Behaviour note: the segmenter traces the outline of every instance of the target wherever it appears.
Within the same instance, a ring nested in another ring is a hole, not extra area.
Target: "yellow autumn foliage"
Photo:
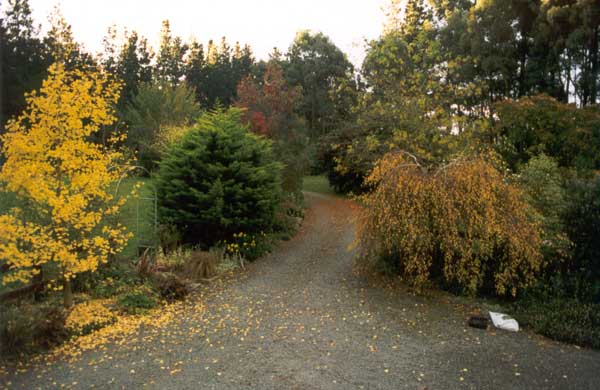
[[[14,192],[27,206],[27,210],[12,209],[7,215],[0,216],[0,260],[9,265],[11,271],[3,276],[3,283],[18,281],[27,282],[38,273],[41,266],[47,263],[57,264],[63,281],[68,281],[80,273],[94,270],[111,255],[122,249],[130,235],[114,220],[125,199],[116,199],[110,189],[124,172],[124,156],[116,146],[125,136],[114,136],[103,144],[92,141],[92,137],[103,128],[115,123],[114,107],[119,97],[120,85],[99,72],[86,72],[79,70],[66,71],[63,65],[55,64],[50,67],[48,76],[39,90],[26,95],[27,107],[20,116],[9,121],[1,141],[5,162],[0,171],[0,190]]]
[[[160,128],[156,135],[154,147],[160,155],[164,155],[172,145],[180,141],[183,137],[189,130],[189,127],[179,126],[165,126]]]
[[[66,329],[72,334],[79,335],[86,334],[96,329],[102,328],[117,321],[117,315],[109,309],[109,306],[114,305],[114,299],[97,299],[80,303],[74,306],[67,316],[65,324]]]
[[[433,170],[423,168],[414,157],[404,153],[390,153],[380,160],[367,179],[367,184],[376,189],[361,198],[364,205],[358,228],[358,242],[364,266],[382,261],[388,264],[418,287],[422,287],[431,280],[440,280],[449,287],[457,287],[464,292],[474,294],[483,290],[501,295],[515,295],[518,290],[531,284],[542,267],[540,228],[532,218],[533,212],[516,186],[507,183],[504,176],[486,157],[462,158]]]

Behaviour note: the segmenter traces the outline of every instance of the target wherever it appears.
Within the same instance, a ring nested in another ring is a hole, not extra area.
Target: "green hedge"
[[[575,299],[545,297],[544,299],[538,298],[527,299],[517,302],[514,307],[514,314],[519,323],[530,328],[535,332],[556,340],[593,348],[600,349],[600,304],[585,303]]]

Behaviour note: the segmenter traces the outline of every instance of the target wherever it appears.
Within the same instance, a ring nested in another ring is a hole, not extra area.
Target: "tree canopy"
[[[0,184],[3,190],[11,191],[26,202],[27,210],[13,208],[8,214],[0,216],[0,260],[9,265],[10,272],[3,277],[5,283],[12,281],[28,281],[39,273],[42,265],[53,262],[59,269],[59,283],[65,283],[65,305],[71,306],[70,281],[82,272],[95,270],[100,264],[107,262],[109,255],[117,253],[125,245],[128,235],[111,217],[117,214],[124,201],[115,199],[111,190],[126,168],[124,155],[115,147],[125,136],[110,138],[104,146],[90,141],[90,136],[115,121],[114,108],[119,97],[119,84],[111,81],[103,74],[76,70],[67,71],[62,63],[49,67],[49,75],[39,90],[27,95],[27,107],[23,114],[7,123],[7,132],[2,138],[2,153],[6,159],[0,170]]]

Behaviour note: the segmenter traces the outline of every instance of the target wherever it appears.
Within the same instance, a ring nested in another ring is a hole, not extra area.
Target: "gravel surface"
[[[402,288],[388,288],[353,273],[353,253],[348,250],[354,236],[353,218],[356,206],[350,201],[307,193],[310,208],[302,228],[295,238],[278,246],[272,254],[256,262],[234,277],[212,284],[184,303],[173,320],[156,331],[142,329],[123,343],[109,345],[85,352],[71,363],[62,358],[52,363],[38,363],[0,378],[0,387],[19,388],[138,388],[144,386],[161,389],[456,389],[600,389],[600,352],[557,343],[525,331],[517,333],[469,328],[465,323],[475,304],[442,293],[419,297]]]

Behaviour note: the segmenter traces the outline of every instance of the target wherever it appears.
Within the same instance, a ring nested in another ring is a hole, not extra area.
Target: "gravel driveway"
[[[352,271],[353,255],[348,249],[354,234],[353,221],[355,207],[350,201],[308,193],[307,198],[310,208],[302,228],[295,238],[280,245],[271,255],[250,265],[247,270],[227,280],[213,284],[184,303],[171,321],[157,330],[142,329],[122,344],[112,344],[85,352],[71,363],[63,360],[22,369],[0,379],[0,387],[19,388],[138,388],[143,386],[160,389],[461,389],[600,389],[600,352],[553,342],[525,331],[516,333],[468,328],[465,323],[474,306],[464,300],[440,293],[428,297],[416,296],[401,288],[389,288],[366,280]]]

